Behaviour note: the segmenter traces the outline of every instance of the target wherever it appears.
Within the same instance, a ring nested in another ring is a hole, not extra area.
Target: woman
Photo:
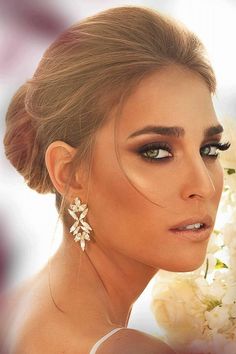
[[[57,209],[63,224],[63,240],[57,252],[50,259],[49,264],[22,286],[15,297],[14,320],[8,335],[8,352],[17,354],[58,353],[175,353],[168,345],[153,336],[127,327],[132,306],[153,276],[161,269],[184,272],[196,269],[203,263],[209,238],[212,231],[223,187],[223,173],[216,150],[226,150],[231,144],[220,142],[223,129],[211,104],[216,85],[214,73],[206,58],[203,46],[195,35],[173,20],[147,8],[127,6],[106,10],[68,28],[46,51],[32,79],[27,81],[17,92],[9,106],[6,122],[7,127],[4,140],[6,156],[24,177],[29,187],[40,193],[55,193]]]

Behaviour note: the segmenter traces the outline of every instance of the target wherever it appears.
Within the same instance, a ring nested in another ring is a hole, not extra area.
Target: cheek
[[[144,255],[143,251],[145,247],[155,245],[155,258],[157,254],[157,244],[163,241],[163,231],[166,232],[167,225],[169,225],[169,220],[166,214],[166,210],[155,205],[138,192],[129,181],[120,167],[115,154],[111,150],[104,155],[106,159],[101,160],[102,154],[97,148],[93,161],[89,186],[89,195],[88,206],[89,208],[88,219],[94,231],[94,238],[105,246],[116,249],[122,253],[134,257]],[[162,251],[166,248],[161,245]]]
[[[99,238],[101,242],[111,245],[121,246],[128,243],[132,237],[133,239],[137,231],[141,226],[145,211],[144,204],[144,199],[130,184],[123,172],[120,168],[115,154],[112,151],[104,153],[105,159],[102,159],[101,150],[97,149],[94,155],[89,185],[89,197],[88,204],[89,210],[88,217],[95,234],[95,238]]]

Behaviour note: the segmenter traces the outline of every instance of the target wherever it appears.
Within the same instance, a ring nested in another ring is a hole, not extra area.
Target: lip
[[[181,222],[177,224],[170,228],[171,231],[179,231],[175,229],[179,228],[184,227],[191,224],[200,223],[204,224],[205,227],[202,229],[203,231],[209,229],[213,224],[213,220],[211,216],[210,215],[206,215],[204,216],[194,217],[184,220]],[[196,231],[192,231],[195,232],[196,234]],[[199,231],[200,233],[200,230]]]
[[[204,226],[203,228],[196,230],[178,230],[174,229],[170,230],[174,236],[178,238],[180,241],[180,239],[184,239],[195,242],[201,242],[209,239],[211,235],[212,231],[212,227],[210,226]]]

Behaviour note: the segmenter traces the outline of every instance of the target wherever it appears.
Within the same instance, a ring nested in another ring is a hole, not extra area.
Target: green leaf
[[[221,232],[219,230],[215,229],[213,231],[214,234],[219,235]]]
[[[228,266],[217,258],[217,263],[216,261],[215,269],[229,268],[228,267]]]
[[[205,280],[207,277],[208,269],[209,265],[209,261],[207,257],[206,262],[206,267],[204,277]]]
[[[236,173],[236,170],[231,168],[228,168],[227,170],[227,174],[232,175],[230,174]]]

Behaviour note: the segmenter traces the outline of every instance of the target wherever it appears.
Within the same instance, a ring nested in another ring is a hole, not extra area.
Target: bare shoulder
[[[37,311],[27,312],[27,308],[25,311],[17,315],[16,319],[12,324],[5,347],[8,349],[7,353],[12,354],[77,354],[78,352],[77,341],[74,335],[74,331],[68,323],[66,319],[53,316],[45,311],[41,313]]]
[[[1,299],[0,304],[1,302],[0,313],[1,313],[0,320],[0,347],[5,346],[8,341],[8,338],[11,339],[11,335],[13,331],[14,324],[16,323],[18,315],[18,311],[20,303],[22,299],[22,298],[26,284],[25,282],[19,286],[15,287],[14,289],[6,290],[1,294]]]
[[[128,329],[123,329],[119,331],[113,335],[98,348],[97,353],[100,354],[111,354],[109,353],[118,354],[134,354],[132,353],[139,354],[176,354],[176,352],[169,346],[167,344],[156,337],[149,334],[135,329],[127,328]]]
[[[73,347],[76,339],[73,334],[73,330],[67,320],[66,317],[61,314],[55,314],[50,303],[44,300],[44,296],[40,296],[38,292],[36,296],[32,296],[30,289],[34,286],[35,281],[31,282],[26,282],[20,287],[13,292],[9,293],[8,306],[5,316],[6,323],[4,327],[4,332],[5,336],[4,341],[0,342],[0,352],[2,347],[4,348],[4,353],[11,354],[77,354],[76,346]]]
[[[7,345],[8,352],[6,353],[13,354],[75,354],[77,349],[75,346],[73,349],[73,343],[74,339],[66,326],[63,328],[59,326],[47,319],[45,322],[38,318],[34,323],[31,321],[27,322],[22,326],[18,329],[17,333]]]

